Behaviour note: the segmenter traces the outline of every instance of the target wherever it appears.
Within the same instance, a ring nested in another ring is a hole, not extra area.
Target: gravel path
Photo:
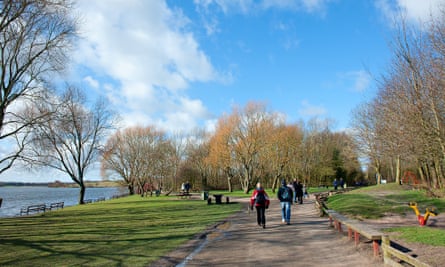
[[[190,242],[185,246],[170,254],[151,266],[174,266],[181,267],[204,266],[288,266],[360,266],[364,267],[377,266],[384,266],[382,259],[373,257],[371,243],[365,243],[356,248],[353,243],[330,227],[327,217],[319,217],[314,205],[314,199],[305,199],[304,205],[292,205],[291,225],[281,224],[280,206],[278,200],[272,199],[270,207],[266,212],[266,229],[259,227],[256,222],[256,211],[248,212],[246,199],[234,201],[243,201],[246,209],[216,227],[201,238]]]

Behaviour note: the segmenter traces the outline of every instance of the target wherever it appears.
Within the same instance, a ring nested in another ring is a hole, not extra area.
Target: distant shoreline
[[[15,186],[28,186],[43,187],[64,188],[75,188],[79,187],[76,183],[72,182],[69,183],[65,182],[56,181],[54,182],[39,183],[35,182],[0,182],[0,187]],[[86,181],[85,184],[87,188],[111,187],[120,187],[122,186],[119,182],[115,181]]]

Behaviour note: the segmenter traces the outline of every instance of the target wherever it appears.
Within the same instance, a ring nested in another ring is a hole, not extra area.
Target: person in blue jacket
[[[293,199],[293,192],[291,188],[287,186],[286,181],[282,179],[281,186],[278,191],[277,196],[280,201],[281,208],[282,222],[282,223],[286,223],[288,225],[290,224],[291,212],[291,207]]]

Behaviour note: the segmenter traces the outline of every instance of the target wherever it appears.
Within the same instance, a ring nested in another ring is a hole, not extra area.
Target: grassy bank
[[[412,190],[412,188],[393,184],[372,186],[354,190],[347,193],[339,194],[329,197],[327,204],[329,208],[352,217],[360,219],[377,219],[392,214],[405,215],[414,213],[413,209],[409,207],[408,202],[416,202],[418,206],[420,213],[423,214],[426,208],[433,208],[440,213],[445,212],[445,199],[428,197],[424,190]],[[445,246],[445,229],[428,227],[412,226],[406,227],[398,227],[387,229],[388,232],[392,232],[408,242],[414,242],[437,246]]]
[[[146,266],[151,262],[190,239],[196,234],[202,231],[207,227],[229,216],[240,209],[240,204],[207,205],[207,201],[197,200],[178,200],[174,198],[162,197],[141,198],[139,195],[79,206],[68,207],[63,210],[50,212],[30,217],[6,218],[0,220],[0,266]]]

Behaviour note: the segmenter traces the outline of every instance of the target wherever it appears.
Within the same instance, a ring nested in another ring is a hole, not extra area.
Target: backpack
[[[281,194],[281,198],[284,200],[288,200],[292,199],[290,197],[289,191],[290,189],[288,187],[284,187],[282,192]]]
[[[260,191],[258,192],[257,193],[255,199],[255,204],[261,205],[261,206],[266,204],[266,198],[264,192]]]

